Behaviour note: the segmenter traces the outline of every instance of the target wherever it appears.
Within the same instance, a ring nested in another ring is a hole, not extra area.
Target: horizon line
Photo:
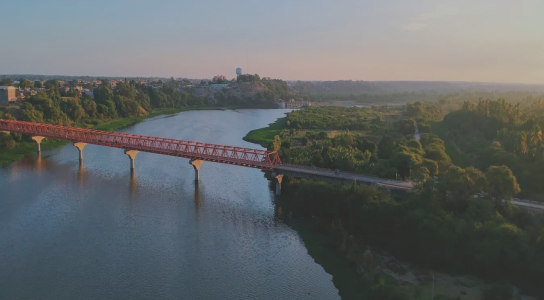
[[[290,79],[272,78],[270,79],[279,79],[285,81],[318,82],[332,82],[343,81],[366,82],[402,82],[425,83],[466,83],[489,84],[500,84],[523,85],[529,85],[544,86],[544,83],[531,83],[515,82],[493,81],[475,81],[453,80],[408,80],[404,79],[400,80],[379,80],[347,79],[323,80]],[[172,76],[167,77],[157,76],[120,76],[98,75],[69,75],[51,74],[53,75],[45,74],[34,74],[28,73],[26,74],[0,74],[0,77],[25,76],[41,76],[56,77],[54,76],[63,77],[84,77],[107,78],[120,78],[133,79],[138,78],[142,79],[153,78],[164,79],[179,78],[197,80],[203,80],[209,78],[194,78],[179,76],[180,77]],[[12,78],[16,80],[18,78]]]

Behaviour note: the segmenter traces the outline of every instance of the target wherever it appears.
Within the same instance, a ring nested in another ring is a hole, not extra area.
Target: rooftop
[[[13,86],[0,86],[0,89],[4,89],[13,88],[15,89],[15,87]]]

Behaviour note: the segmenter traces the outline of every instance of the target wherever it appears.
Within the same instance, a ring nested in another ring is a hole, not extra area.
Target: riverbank
[[[274,139],[275,136],[277,135],[286,127],[287,117],[283,117],[285,118],[280,118],[266,127],[250,131],[247,135],[243,137],[243,140],[249,142],[261,145],[262,147],[267,148]]]
[[[172,108],[156,110],[146,115],[120,119],[106,121],[95,125],[83,124],[80,127],[91,129],[107,131],[114,131],[129,127],[148,119],[163,115],[172,115],[186,111],[201,110],[225,110],[242,109],[265,108],[263,107],[250,107],[233,106],[229,107],[194,107]],[[8,150],[4,149],[0,152],[0,166],[9,164],[20,160],[26,156],[31,155],[36,153],[36,144],[32,141],[21,141],[16,143],[16,147]],[[45,139],[41,144],[41,150],[44,151],[50,150],[64,146],[70,143],[69,141],[55,140]]]

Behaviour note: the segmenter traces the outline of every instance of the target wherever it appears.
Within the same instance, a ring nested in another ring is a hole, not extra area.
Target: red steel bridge
[[[49,138],[72,141],[74,146],[78,148],[79,152],[80,164],[83,160],[83,148],[88,144],[93,144],[124,149],[131,161],[131,170],[134,170],[134,160],[139,151],[188,158],[195,169],[195,180],[199,182],[199,170],[202,163],[206,161],[249,167],[274,172],[273,174],[276,179],[276,193],[279,194],[281,190],[281,182],[284,175],[301,178],[339,183],[355,182],[380,186],[390,189],[408,190],[412,188],[412,183],[391,180],[359,174],[354,174],[324,169],[319,169],[303,166],[283,165],[276,151],[269,151],[180,140],[87,129],[11,120],[0,120],[0,132],[8,132],[19,133],[32,136],[33,140],[37,142],[39,153],[41,141],[45,138]]]
[[[78,128],[20,121],[6,120],[0,120],[0,131],[14,132],[39,137],[67,140],[76,143],[85,143],[138,151],[181,157],[193,160],[202,160],[262,169],[272,171],[275,165],[282,164],[277,152],[204,143],[147,136]]]

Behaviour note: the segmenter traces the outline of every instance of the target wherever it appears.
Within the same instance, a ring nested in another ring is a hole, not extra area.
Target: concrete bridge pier
[[[199,180],[199,171],[201,166],[204,161],[202,160],[190,160],[189,162],[193,167],[195,171],[195,180],[198,184]]]
[[[42,140],[46,137],[37,136],[33,136],[30,138],[36,142],[38,147],[37,146],[38,150],[38,154],[41,154],[41,144]]]
[[[277,175],[275,176],[276,180],[276,194],[277,196],[281,195],[281,186],[282,180],[284,175]]]
[[[82,153],[84,148],[87,144],[87,143],[78,142],[74,142],[73,145],[74,146],[79,150],[79,161],[81,165],[83,162],[83,157]]]
[[[124,153],[130,158],[131,162],[131,172],[134,172],[135,166],[134,162],[136,155],[140,152],[136,150],[125,150]]]

